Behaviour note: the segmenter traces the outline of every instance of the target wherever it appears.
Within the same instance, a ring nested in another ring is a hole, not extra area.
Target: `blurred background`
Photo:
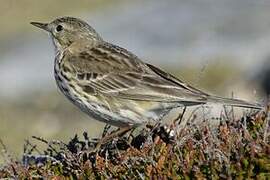
[[[166,70],[180,78],[189,82],[193,85],[214,94],[229,97],[233,93],[235,97],[257,101],[265,100],[270,91],[270,2],[266,0],[218,0],[138,0],[134,1],[124,0],[107,1],[103,0],[79,0],[75,1],[61,0],[48,0],[44,1],[28,0],[0,0],[0,130],[0,137],[7,146],[10,151],[17,155],[22,153],[24,140],[34,135],[43,137],[47,139],[59,139],[65,141],[76,133],[80,134],[85,130],[92,136],[97,136],[101,134],[101,129],[105,124],[91,120],[74,106],[60,93],[55,84],[53,73],[54,49],[51,40],[46,33],[30,25],[30,21],[48,22],[59,16],[73,16],[81,18],[88,22],[108,41],[126,48],[145,60]]]

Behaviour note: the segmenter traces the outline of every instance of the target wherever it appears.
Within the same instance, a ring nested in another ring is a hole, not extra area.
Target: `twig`
[[[182,112],[183,113],[180,113],[174,121],[174,125],[177,121],[178,123],[176,124],[180,125],[184,116],[184,115],[186,111],[187,106],[184,106],[184,108]]]
[[[267,143],[266,140],[267,142],[269,128],[270,120],[270,115],[269,106],[268,109],[267,107],[268,111],[266,111],[266,116],[265,123],[264,128],[265,126],[263,138],[263,142]]]

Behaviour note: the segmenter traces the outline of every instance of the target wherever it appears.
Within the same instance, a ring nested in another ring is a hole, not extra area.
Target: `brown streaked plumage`
[[[57,84],[66,97],[82,110],[95,119],[117,126],[129,126],[138,125],[148,122],[158,121],[172,109],[177,107],[204,104],[208,102],[215,102],[235,106],[260,109],[260,105],[240,100],[223,98],[209,95],[183,82],[171,75],[152,65],[145,63],[132,53],[122,48],[104,41],[98,33],[90,26],[85,22],[79,19],[71,17],[61,17],[47,24],[43,23],[32,22],[32,24],[49,32],[56,48],[55,68],[55,76]]]

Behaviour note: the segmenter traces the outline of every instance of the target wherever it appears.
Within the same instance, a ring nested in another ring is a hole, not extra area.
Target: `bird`
[[[92,118],[99,121],[118,127],[136,127],[143,124],[160,122],[167,113],[176,108],[199,105],[203,105],[209,102],[232,106],[247,108],[262,109],[261,105],[257,103],[253,103],[238,99],[220,97],[206,93],[194,87],[159,68],[151,64],[145,62],[140,58],[126,49],[110,43],[103,39],[95,29],[86,22],[78,18],[64,16],[57,18],[49,23],[31,22],[31,24],[48,32],[52,39],[55,49],[54,72],[56,83],[63,94],[76,106]]]

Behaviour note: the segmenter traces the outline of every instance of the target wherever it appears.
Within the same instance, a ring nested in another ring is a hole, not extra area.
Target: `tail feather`
[[[215,96],[210,96],[207,100],[210,102],[216,103],[220,103],[226,105],[239,107],[250,108],[258,109],[262,109],[264,107],[261,104],[257,103],[253,103],[238,99],[226,98]]]

